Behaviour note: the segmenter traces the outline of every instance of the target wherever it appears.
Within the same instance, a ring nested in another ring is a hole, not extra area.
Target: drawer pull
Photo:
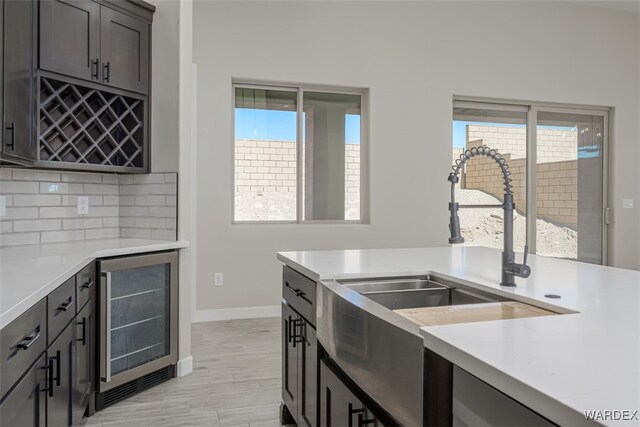
[[[285,285],[295,296],[300,298],[312,306],[312,302],[306,297],[306,293],[303,291],[299,289],[295,289],[290,286],[289,282],[285,281]]]
[[[93,280],[89,280],[88,282],[83,284],[82,287],[83,289],[87,289],[91,288],[94,284],[94,282]]]
[[[66,312],[74,303],[72,299],[70,298],[67,302],[60,305],[57,309],[59,311],[61,311]]]
[[[23,350],[26,350],[33,345],[33,343],[37,341],[37,340],[40,336],[40,332],[38,327],[34,332],[29,335],[24,337],[22,341],[16,345],[16,348]]]

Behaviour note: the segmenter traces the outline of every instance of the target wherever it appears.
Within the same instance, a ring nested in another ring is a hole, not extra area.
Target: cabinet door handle
[[[364,417],[366,414],[366,408],[363,407],[359,409],[354,409],[352,403],[348,403],[349,419],[349,426],[353,425],[352,421],[353,415],[357,415],[357,422],[356,426],[361,427],[365,426],[369,424],[376,424],[376,418],[366,419]]]
[[[15,122],[11,122],[10,126],[6,126],[6,130],[7,130],[11,131],[11,135],[10,142],[5,145],[10,148],[13,152],[15,149]]]
[[[300,327],[301,332],[304,326],[304,322],[303,319],[297,318],[299,319],[294,319],[292,322],[292,338],[293,348],[295,348],[297,343],[300,343],[304,341],[304,336],[303,338],[302,334],[298,334],[298,332],[297,328]]]
[[[99,60],[97,57],[95,60],[91,62],[91,66],[92,72],[91,70],[92,78],[98,80],[99,78]]]
[[[60,350],[56,350],[56,356],[50,357],[49,359],[51,367],[51,374],[50,378],[51,378],[50,382],[52,386],[51,387],[50,395],[52,395],[53,386],[53,382],[55,379],[56,386],[60,386],[61,378],[61,354]],[[54,377],[53,372],[53,362],[54,358],[56,362],[55,369],[56,373]]]
[[[85,317],[83,317],[81,322],[78,322],[77,325],[82,325],[82,338],[78,339],[77,341],[81,342],[81,343],[84,347],[86,344],[86,324],[87,318]]]
[[[49,397],[53,397],[53,364],[50,359],[47,364],[43,369],[47,370],[46,371],[46,380],[47,384],[46,388],[42,388],[42,392],[47,392]]]
[[[83,290],[84,289],[88,289],[90,288],[94,285],[94,281],[90,279],[90,280],[82,285]]]
[[[103,80],[106,82],[110,82],[110,62],[108,61],[104,64],[103,75]]]
[[[59,311],[61,311],[66,312],[74,303],[72,299],[71,300],[71,296],[67,302],[60,305],[57,309]]]

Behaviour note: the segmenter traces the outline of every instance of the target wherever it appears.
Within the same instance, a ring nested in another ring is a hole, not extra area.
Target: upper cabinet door
[[[48,0],[40,2],[40,68],[78,78],[99,81],[100,31],[100,5],[92,1],[84,0]]]
[[[108,8],[102,6],[101,17],[101,37],[102,83],[119,88],[147,94],[149,87],[149,24]]]

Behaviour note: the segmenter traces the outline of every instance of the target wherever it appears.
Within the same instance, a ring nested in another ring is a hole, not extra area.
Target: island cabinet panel
[[[328,364],[326,360],[321,360],[320,365],[320,425],[328,427],[363,426],[377,426],[383,424],[376,419],[372,412],[341,379],[339,374],[333,367]]]
[[[282,303],[282,397],[284,402],[294,419],[297,418],[298,382],[298,374],[297,367],[298,361],[297,352],[297,348],[292,340],[294,327],[298,317],[296,313],[286,303]]]
[[[457,427],[468,427],[480,425],[491,426],[535,426],[544,427],[557,426],[555,424],[472,375],[455,365],[453,369],[453,419],[452,426]]]
[[[47,362],[44,352],[14,388],[12,392],[3,399],[0,405],[0,426],[6,426],[37,427],[44,427],[46,422],[47,376]]]
[[[318,379],[319,375],[318,360],[318,345],[315,327],[315,282],[285,266],[283,273],[282,328],[283,335],[282,348],[283,361],[282,380],[282,391],[283,401],[291,416],[299,427],[305,426],[314,427],[318,425]]]
[[[49,374],[52,375],[51,384],[52,389],[47,398],[47,426],[72,426],[72,405],[74,370],[74,358],[76,346],[75,339],[75,328],[68,326],[47,350],[48,363],[50,364]]]
[[[40,68],[86,80],[98,81],[99,77],[100,35],[100,5],[92,1],[82,0],[48,0],[40,2]]]
[[[150,28],[149,24],[103,6],[101,16],[101,28],[102,82],[107,85],[136,92],[147,94],[149,85],[149,44]]]

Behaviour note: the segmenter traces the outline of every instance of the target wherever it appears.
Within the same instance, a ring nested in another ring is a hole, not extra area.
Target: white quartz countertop
[[[23,313],[61,284],[95,259],[107,257],[168,250],[188,247],[188,241],[168,241],[120,238],[122,239],[109,239],[10,247],[0,249],[0,330]]]
[[[500,287],[501,250],[475,247],[282,252],[277,259],[315,280],[431,274],[447,277],[471,287],[566,314],[532,318],[425,327],[421,328],[425,346],[559,425],[575,426],[588,424],[583,411],[600,410],[639,411],[640,407],[640,272],[543,257],[529,256],[532,275],[527,279],[516,278],[517,288]],[[640,411],[633,420],[598,420],[603,425],[640,425]],[[560,299],[547,299],[546,294],[561,295]],[[515,261],[522,262],[519,253]]]

